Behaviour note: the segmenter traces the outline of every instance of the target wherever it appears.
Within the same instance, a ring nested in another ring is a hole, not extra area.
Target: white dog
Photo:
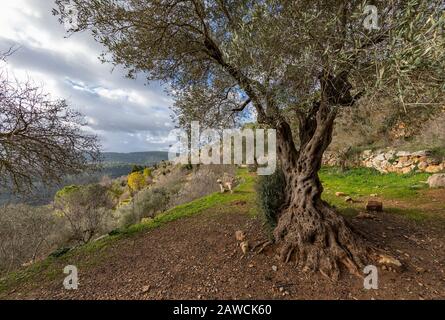
[[[235,181],[235,179],[226,174],[224,174],[223,178],[217,179],[217,183],[219,184],[221,191],[221,193],[223,193],[227,190],[231,192],[229,193],[233,193],[232,189],[234,185]]]

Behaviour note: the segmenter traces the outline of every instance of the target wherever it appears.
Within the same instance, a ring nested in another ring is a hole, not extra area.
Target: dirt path
[[[379,290],[363,290],[363,279],[346,275],[336,284],[318,275],[298,272],[291,264],[282,265],[271,251],[261,254],[248,253],[244,258],[233,234],[238,230],[244,230],[251,242],[263,236],[261,223],[247,214],[248,205],[244,203],[233,203],[227,206],[209,210],[199,215],[169,223],[157,229],[113,243],[101,251],[99,262],[79,269],[80,284],[78,290],[70,291],[63,289],[62,282],[65,276],[62,272],[63,265],[58,266],[60,273],[55,275],[53,280],[41,280],[32,285],[28,283],[6,293],[7,298],[18,299],[172,299],[436,299],[445,298],[445,239],[443,226],[438,226],[433,223],[417,223],[393,214],[380,214],[376,220],[351,219],[354,226],[383,248],[387,249],[407,266],[404,271],[397,273],[379,268]],[[69,263],[75,265],[79,262],[73,257]],[[272,266],[277,266],[277,271],[273,270]]]

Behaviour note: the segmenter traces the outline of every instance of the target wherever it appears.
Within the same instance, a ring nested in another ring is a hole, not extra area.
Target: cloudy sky
[[[125,78],[125,72],[118,68],[112,70],[112,65],[102,63],[97,59],[103,48],[87,33],[77,34],[67,38],[64,28],[51,13],[54,0],[0,0],[0,52],[5,51],[12,46],[19,47],[18,51],[7,60],[8,73],[19,79],[31,79],[38,84],[42,84],[47,92],[51,93],[54,98],[66,98],[72,107],[82,112],[86,117],[89,124],[88,128],[100,137],[104,151],[129,152],[138,151],[167,150],[168,146],[167,136],[174,126],[170,117],[171,98],[167,96],[160,84],[152,83],[147,86],[142,76],[135,80]]]

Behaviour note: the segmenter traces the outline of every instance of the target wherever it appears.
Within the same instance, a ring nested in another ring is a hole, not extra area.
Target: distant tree
[[[131,173],[140,172],[144,170],[144,168],[142,166],[138,165],[134,165],[133,164]]]
[[[98,184],[94,184],[83,186],[69,186],[65,187],[58,192],[55,197],[54,204],[55,208],[67,222],[71,233],[71,239],[83,243],[87,243],[104,228],[110,213],[112,206],[112,202],[107,188]]]
[[[324,152],[331,143],[335,121],[341,110],[352,109],[361,96],[372,96],[383,90],[406,106],[418,106],[426,103],[434,105],[444,88],[445,71],[444,7],[443,0],[412,0],[372,1],[379,15],[373,17],[364,0],[242,0],[238,1],[224,0],[213,1],[195,0],[57,0],[58,8],[54,11],[62,22],[74,19],[79,23],[70,32],[90,30],[95,38],[108,49],[111,60],[128,68],[130,77],[145,71],[149,80],[161,80],[169,83],[176,98],[174,110],[180,126],[188,126],[191,120],[197,120],[206,125],[221,125],[228,117],[241,117],[245,108],[250,108],[260,124],[276,129],[278,155],[286,182],[284,203],[277,215],[277,226],[274,233],[283,261],[294,261],[300,269],[318,271],[331,278],[338,278],[342,266],[357,274],[372,256],[364,242],[350,228],[342,216],[321,199],[323,188],[318,175]],[[296,126],[292,128],[290,116],[298,120]]]
[[[60,182],[62,177],[71,174],[78,174],[89,168],[93,168],[97,166],[100,156],[97,137],[85,133],[82,128],[86,123],[81,114],[71,109],[65,100],[54,100],[38,86],[29,82],[20,82],[9,78],[7,72],[0,70],[0,187],[11,189],[16,192],[28,192],[38,183],[49,184],[55,182]]]
[[[141,190],[146,184],[146,180],[143,174],[139,171],[131,173],[128,177],[128,185],[132,192],[136,192]]]

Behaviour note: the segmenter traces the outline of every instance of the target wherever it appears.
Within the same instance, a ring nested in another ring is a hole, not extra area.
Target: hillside
[[[363,290],[363,281],[357,277],[346,275],[336,284],[319,275],[311,275],[299,272],[292,264],[284,264],[275,258],[274,247],[269,247],[261,253],[257,253],[259,247],[244,256],[234,235],[237,230],[244,230],[251,248],[267,239],[262,221],[255,204],[254,175],[243,171],[238,172],[242,182],[232,194],[213,194],[174,208],[148,221],[115,232],[106,238],[75,249],[58,258],[51,258],[9,275],[0,281],[0,297],[14,299],[20,298],[33,299],[262,299],[431,299],[445,296],[444,282],[445,238],[443,231],[445,216],[443,204],[445,190],[412,189],[413,185],[424,179],[424,175],[405,177],[390,175],[384,176],[368,170],[361,170],[349,172],[342,180],[333,170],[324,170],[321,175],[326,188],[326,199],[336,204],[354,227],[377,246],[386,250],[403,263],[403,270],[380,269],[379,290]],[[375,219],[358,219],[357,215],[363,208],[365,199],[377,188],[386,207],[384,213],[379,213]],[[80,284],[78,290],[70,291],[63,289],[62,282],[65,276],[62,271],[65,265],[76,265],[79,269]],[[354,203],[346,203],[334,195],[337,190],[343,190],[354,197]]]
[[[127,164],[150,165],[152,165],[163,160],[168,160],[168,152],[158,151],[149,151],[145,152],[120,153],[114,152],[106,152],[102,153],[103,159],[104,162],[109,164],[114,163]]]

